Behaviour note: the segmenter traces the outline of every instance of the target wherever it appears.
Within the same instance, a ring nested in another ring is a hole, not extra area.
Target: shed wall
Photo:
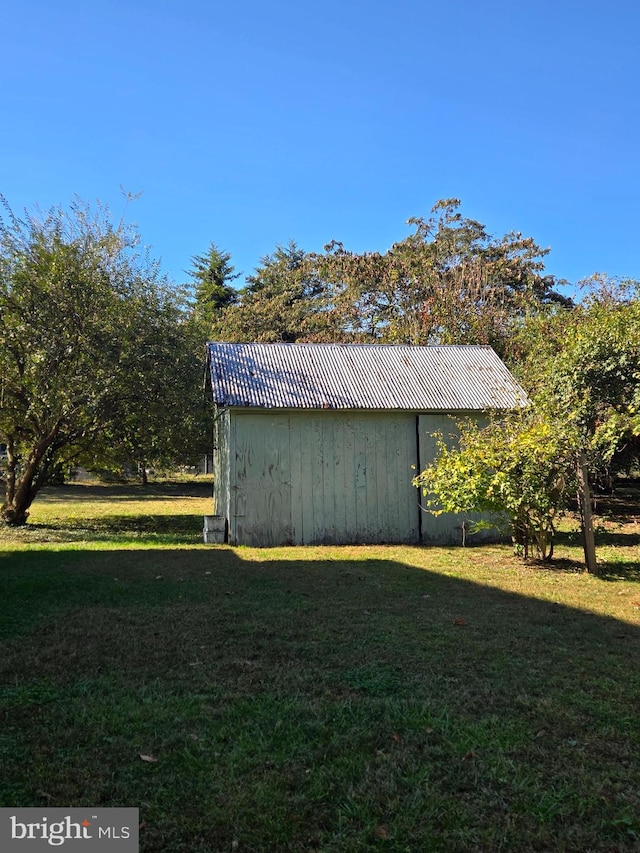
[[[481,515],[444,514],[436,517],[418,508],[422,494],[411,484],[416,472],[432,460],[438,450],[433,433],[439,432],[454,441],[458,431],[453,418],[442,413],[302,411],[245,410],[219,409],[214,426],[214,513],[227,519],[229,543],[246,545],[396,543],[461,544],[462,523],[480,519]],[[473,540],[496,538],[494,530],[474,535]],[[483,415],[470,415],[484,421]]]
[[[228,520],[230,516],[230,478],[231,474],[230,457],[230,413],[227,409],[217,411],[213,427],[213,474],[214,480],[213,503],[213,514],[222,516]]]
[[[229,541],[233,544],[264,546],[282,544],[410,543],[420,541],[418,493],[411,483],[416,469],[416,415],[399,412],[315,412],[233,411],[230,418],[229,447],[230,488],[229,493]]]

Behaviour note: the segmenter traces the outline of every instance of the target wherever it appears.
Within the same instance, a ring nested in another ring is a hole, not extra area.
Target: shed
[[[525,394],[492,348],[481,346],[407,346],[403,345],[208,343],[208,373],[215,410],[213,455],[214,499],[213,540],[239,545],[391,543],[460,543],[462,519],[448,514],[436,517],[420,509],[421,494],[411,480],[437,452],[433,433],[454,434],[456,416],[485,417],[490,410],[505,410],[524,404]]]

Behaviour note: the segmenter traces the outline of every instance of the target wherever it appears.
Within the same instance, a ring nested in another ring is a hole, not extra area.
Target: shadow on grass
[[[614,562],[600,561],[597,566],[597,575],[598,579],[615,582],[623,581],[634,582],[640,581],[640,561],[618,561]],[[530,565],[544,569],[548,571],[569,574],[586,574],[585,563],[565,558],[558,558],[546,563],[532,561]]]
[[[92,502],[96,500],[116,499],[120,501],[153,501],[159,498],[178,497],[186,497],[205,498],[210,496],[212,492],[212,480],[186,481],[150,483],[146,486],[136,483],[110,484],[72,483],[61,486],[52,486],[46,487],[40,491],[36,500],[44,502],[64,500],[74,502]]]
[[[623,581],[636,582],[640,581],[640,563],[637,561],[621,561],[619,562],[604,562],[598,565],[598,577],[604,580],[613,581]]]
[[[640,545],[640,533],[632,533],[599,529],[596,534],[596,547],[616,546],[619,547],[634,547]]]
[[[615,495],[597,495],[594,501],[594,510],[602,517],[611,522],[622,524],[628,524],[631,519],[636,523],[640,522],[640,490],[637,485],[633,488],[619,489]]]
[[[584,563],[567,558],[554,558],[548,561],[532,560],[528,561],[528,565],[548,571],[569,574],[581,574],[585,573],[585,568]]]
[[[611,546],[626,547],[634,547],[640,545],[640,533],[636,532],[628,532],[607,529],[599,525],[595,530],[596,548]],[[582,541],[580,530],[572,530],[570,531],[558,531],[555,535],[555,544],[570,546],[580,545]]]
[[[0,647],[2,775],[0,805],[128,805],[141,807],[141,851],[242,849],[248,851],[355,850],[555,850],[635,851],[640,844],[640,767],[633,757],[640,738],[640,631],[635,625],[388,560],[365,559],[314,561],[244,561],[239,550],[216,548],[209,550],[66,551],[5,553],[0,561],[3,592],[0,609],[5,641]]]
[[[200,542],[202,538],[203,515],[197,514],[189,515],[182,513],[174,515],[151,513],[143,516],[107,515],[79,519],[76,523],[67,520],[63,523],[29,523],[24,530],[42,534],[54,531],[62,540],[67,530],[74,540],[79,530],[91,533],[98,532],[117,535],[122,533],[143,535],[156,534],[165,534],[180,538],[188,533],[191,541],[195,536]]]
[[[640,581],[640,560],[636,561],[599,561],[597,567],[598,571],[596,575],[598,579],[609,581],[624,581],[635,582]],[[532,560],[527,561],[526,565],[549,572],[555,572],[559,574],[586,574],[585,563],[567,558],[555,558],[550,561]]]

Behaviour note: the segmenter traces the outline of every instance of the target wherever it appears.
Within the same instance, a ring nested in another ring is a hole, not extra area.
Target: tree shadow
[[[33,545],[52,543],[68,544],[85,543],[90,540],[98,542],[109,542],[122,545],[133,540],[140,544],[194,545],[202,543],[202,515],[187,515],[182,513],[177,515],[153,514],[144,517],[120,515],[97,516],[78,519],[74,524],[67,521],[60,523],[51,522],[43,523],[28,522],[24,527],[11,529],[14,541],[23,542]]]
[[[619,547],[634,547],[640,545],[640,533],[634,532],[613,531],[599,527],[596,532],[596,547],[616,546]]]
[[[527,561],[527,565],[544,570],[554,572],[570,574],[582,574],[586,572],[584,563],[579,561],[568,558],[554,558],[546,561],[538,560],[531,560]]]
[[[640,581],[640,560],[636,561],[599,561],[595,575],[598,579],[609,581],[628,581],[633,582]],[[549,562],[529,561],[528,565],[549,571],[567,574],[587,574],[584,563],[567,558],[555,558]]]
[[[176,538],[181,538],[187,535],[189,541],[202,542],[202,515],[188,515],[183,513],[172,515],[162,514],[144,516],[108,515],[79,519],[77,524],[71,525],[67,522],[59,525],[53,524],[37,524],[31,525],[34,529],[63,531],[67,529],[71,531],[78,530],[83,530],[87,532],[101,532],[105,534],[137,534],[143,541],[145,536],[151,540],[156,535],[172,535]]]
[[[619,581],[640,582],[640,561],[624,561],[622,562],[603,562],[598,565],[598,577],[604,580],[611,581]]]
[[[92,502],[96,500],[141,501],[151,501],[176,497],[192,497],[201,498],[210,497],[212,492],[212,480],[204,477],[201,481],[192,480],[171,482],[149,482],[146,487],[140,483],[107,484],[93,483],[70,483],[59,486],[46,486],[39,493],[35,500],[45,502],[62,500],[76,502]]]

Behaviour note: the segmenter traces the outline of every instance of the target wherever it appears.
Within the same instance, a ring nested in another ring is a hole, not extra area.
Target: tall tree
[[[557,289],[555,278],[544,273],[544,259],[548,251],[538,246],[533,239],[514,231],[499,239],[490,235],[483,224],[462,216],[457,199],[445,199],[435,204],[430,219],[415,218],[408,221],[416,229],[410,236],[395,244],[386,252],[352,253],[336,240],[326,245],[324,253],[305,253],[292,242],[262,259],[261,265],[238,293],[237,302],[225,303],[214,321],[213,337],[252,341],[331,341],[407,343],[411,344],[460,343],[491,344],[503,353],[515,327],[528,315],[549,304],[571,304]]]
[[[593,481],[610,484],[613,474],[622,467],[638,462],[640,451],[640,283],[632,281],[617,281],[604,276],[597,276],[582,283],[584,298],[571,310],[557,310],[531,317],[512,342],[513,355],[518,354],[517,372],[533,399],[561,418],[570,420],[579,431]]]
[[[91,469],[129,469],[135,464],[144,485],[147,481],[147,467],[164,468],[186,464],[196,464],[210,449],[210,407],[205,401],[203,391],[204,357],[204,342],[201,326],[173,294],[161,293],[149,295],[137,321],[135,346],[127,346],[120,363],[120,368],[125,379],[118,402],[119,415],[103,430],[81,461]]]
[[[534,240],[514,231],[499,239],[492,237],[481,223],[461,216],[458,199],[445,199],[435,204],[430,219],[414,218],[409,220],[416,231],[384,253],[352,253],[335,241],[326,246],[326,254],[314,258],[320,274],[332,284],[333,299],[345,329],[362,339],[419,344],[444,343],[491,344],[501,351],[515,321],[548,302],[569,303],[556,289],[553,277],[544,274],[544,258],[548,251],[539,247]]]
[[[541,556],[548,556],[552,545],[553,520],[577,494],[582,520],[585,561],[590,572],[596,569],[590,501],[590,482],[610,482],[614,473],[624,465],[638,465],[640,455],[640,286],[635,282],[618,283],[603,277],[586,283],[587,294],[580,304],[571,308],[557,308],[529,317],[512,344],[512,354],[519,353],[518,377],[531,396],[531,405],[523,412],[505,417],[484,429],[463,425],[459,446],[451,448],[442,442],[438,459],[416,478],[416,484],[424,488],[431,511],[503,510],[511,517],[514,538],[526,554],[532,542]]]
[[[147,376],[159,368],[147,348],[154,335],[152,324],[167,308],[171,300],[156,264],[139,251],[139,237],[135,229],[121,223],[114,228],[107,209],[99,206],[95,212],[78,200],[68,210],[53,207],[44,217],[27,214],[19,220],[6,205],[6,216],[0,224],[0,442],[6,444],[5,496],[0,512],[2,520],[15,526],[25,523],[31,503],[56,466],[70,461],[106,435],[135,408],[142,409],[146,400],[131,401],[131,389],[139,389]]]
[[[212,242],[206,254],[192,256],[192,268],[189,273],[195,283],[195,305],[196,313],[210,323],[214,321],[219,311],[226,306],[232,304],[236,299],[237,294],[236,290],[230,283],[239,277],[230,261],[232,255],[217,248]]]
[[[292,241],[285,246],[278,245],[274,253],[263,257],[260,265],[252,276],[247,276],[247,284],[239,293],[237,303],[230,305],[220,313],[214,327],[213,334],[216,339],[232,341],[276,342],[292,342],[308,340],[321,340],[333,337],[335,333],[330,312],[326,284],[309,261],[309,256]]]

